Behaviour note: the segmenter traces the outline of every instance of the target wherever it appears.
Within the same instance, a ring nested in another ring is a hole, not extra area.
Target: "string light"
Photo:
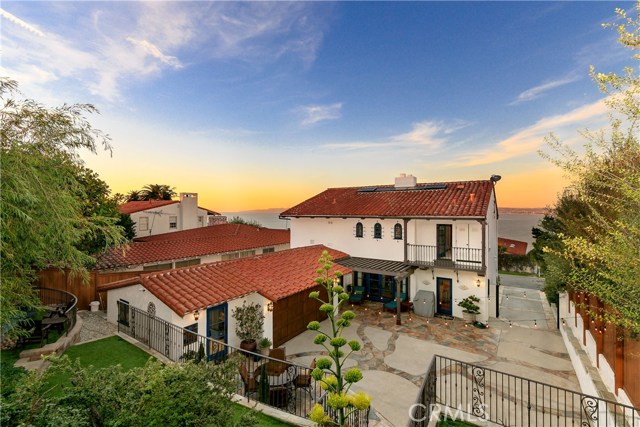
[[[565,326],[566,324],[564,317],[562,320],[562,325]]]
[[[509,327],[512,328],[513,326],[511,321],[509,321]]]
[[[534,326],[536,329],[538,325],[537,324],[537,320],[534,320]]]

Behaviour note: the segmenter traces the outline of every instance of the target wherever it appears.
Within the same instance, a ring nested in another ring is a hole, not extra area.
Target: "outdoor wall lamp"
[[[480,279],[476,279],[476,286],[479,287],[481,286],[481,282]]]
[[[273,312],[274,306],[273,302],[269,302],[267,305],[267,311],[269,312]]]
[[[197,310],[193,312],[193,314],[194,320],[198,321],[199,317],[199,310]]]

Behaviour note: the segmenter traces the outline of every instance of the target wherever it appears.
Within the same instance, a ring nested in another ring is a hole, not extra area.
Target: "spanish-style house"
[[[133,201],[125,203],[119,206],[120,213],[129,214],[135,224],[136,237],[141,237],[180,231],[207,226],[217,217],[221,217],[219,213],[198,206],[198,193],[179,193],[179,200],[161,200]]]
[[[354,289],[363,289],[365,299],[386,302],[396,298],[396,283],[400,284],[400,297],[406,301],[426,304],[428,299],[414,301],[417,291],[429,291],[435,302],[434,313],[446,316],[462,317],[462,309],[456,303],[473,294],[479,298],[481,311],[478,320],[486,321],[490,315],[495,317],[498,244],[497,239],[497,224],[498,214],[494,184],[501,178],[497,174],[486,180],[428,183],[417,183],[415,176],[402,174],[393,185],[385,185],[339,188],[330,188],[281,213],[280,217],[290,219],[291,248],[320,244],[349,254],[350,258],[339,262],[353,270]]]
[[[289,248],[290,230],[262,228],[243,224],[228,223],[136,239],[125,248],[114,248],[101,255],[98,259],[95,269],[104,272],[144,272],[164,270],[223,260],[248,257],[260,254],[280,251]]]
[[[130,307],[135,307],[195,333],[199,333],[237,347],[240,341],[235,332],[235,320],[231,314],[234,308],[242,305],[244,301],[261,305],[265,316],[264,335],[272,340],[276,347],[305,331],[309,321],[327,318],[318,309],[320,303],[309,298],[309,292],[322,289],[315,281],[320,256],[326,249],[336,260],[348,257],[344,253],[318,245],[247,257],[158,272],[145,273],[135,277],[98,286],[98,291],[107,293],[108,303],[107,318],[110,322],[130,326]],[[345,285],[351,283],[350,270],[335,263],[330,273],[342,271]],[[219,347],[206,349],[208,356],[214,356]]]

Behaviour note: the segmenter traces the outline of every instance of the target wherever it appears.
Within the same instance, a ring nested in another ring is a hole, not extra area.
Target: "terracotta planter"
[[[240,346],[241,349],[247,351],[254,352],[255,354],[257,347],[257,342],[256,340],[253,340],[249,341],[241,341]]]

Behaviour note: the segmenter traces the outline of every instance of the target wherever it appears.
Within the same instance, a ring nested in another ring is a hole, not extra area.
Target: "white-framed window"
[[[398,223],[394,225],[394,239],[396,240],[400,240],[403,238],[403,234],[402,225]]]
[[[264,254],[268,253],[272,253],[275,252],[275,248],[274,247],[270,247],[268,248],[263,248],[262,253]]]
[[[381,239],[382,237],[382,226],[380,223],[376,223],[374,226],[374,239]]]
[[[169,219],[169,228],[173,229],[177,228],[177,216],[170,216]]]
[[[147,217],[139,217],[138,222],[138,226],[140,231],[148,231],[149,222],[149,218]]]
[[[247,251],[241,251],[240,254],[240,258],[249,257],[253,256],[257,253],[256,252],[255,250],[249,250]]]

